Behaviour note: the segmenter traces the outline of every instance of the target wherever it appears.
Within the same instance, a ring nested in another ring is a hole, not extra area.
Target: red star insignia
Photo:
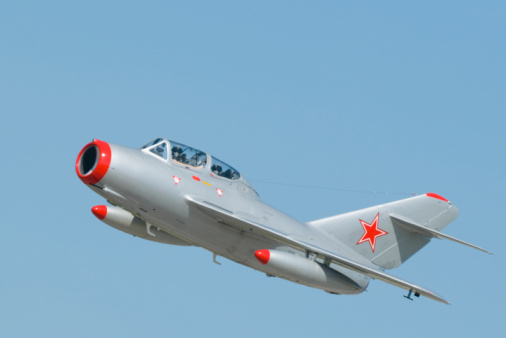
[[[364,242],[369,241],[370,247],[371,245],[372,252],[374,252],[376,239],[378,237],[388,234],[387,232],[382,230],[378,228],[379,214],[379,212],[374,219],[371,224],[368,223],[362,220],[360,220],[360,222],[364,230],[364,233],[361,238],[357,243],[357,245]]]

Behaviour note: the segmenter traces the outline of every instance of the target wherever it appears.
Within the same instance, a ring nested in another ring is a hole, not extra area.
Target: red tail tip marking
[[[437,194],[431,193],[429,193],[425,194],[429,197],[430,197],[442,200],[446,202],[450,202],[448,200],[441,196]]]
[[[270,251],[266,249],[262,249],[264,250],[258,250],[255,252],[255,256],[259,262],[265,265],[266,264],[267,264],[270,258]]]
[[[105,218],[107,214],[107,206],[103,205],[98,205],[100,206],[94,206],[92,209],[92,213],[100,220],[106,219]]]

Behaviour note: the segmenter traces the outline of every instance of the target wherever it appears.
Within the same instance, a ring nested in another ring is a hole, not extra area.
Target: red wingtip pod
[[[111,161],[111,149],[108,143],[100,140],[94,140],[94,141],[86,145],[79,154],[76,161],[76,171],[79,178],[86,184],[96,184],[105,176],[109,168]]]
[[[265,265],[266,264],[267,264],[270,258],[270,251],[266,249],[261,249],[263,250],[258,250],[255,252],[255,256],[259,262]]]
[[[107,206],[103,205],[98,205],[100,206],[95,206],[91,209],[93,214],[100,220],[104,220],[107,214]]]
[[[446,202],[450,202],[448,200],[441,196],[437,194],[433,193],[427,193],[426,195],[429,197],[441,200]]]

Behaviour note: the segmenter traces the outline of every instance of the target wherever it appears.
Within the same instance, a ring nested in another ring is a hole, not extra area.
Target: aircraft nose
[[[105,176],[110,166],[111,160],[111,146],[106,142],[94,139],[91,143],[87,144],[81,151],[78,156],[76,162],[76,171],[79,178],[86,184],[96,184]]]

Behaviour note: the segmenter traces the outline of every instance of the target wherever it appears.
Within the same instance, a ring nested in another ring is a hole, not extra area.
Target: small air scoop
[[[441,196],[437,194],[433,193],[429,193],[425,194],[429,197],[430,197],[441,200],[446,202],[450,202],[448,200]]]
[[[86,145],[79,154],[76,161],[76,171],[79,178],[86,184],[96,184],[105,176],[109,168],[111,161],[111,149],[108,143],[100,140],[94,140],[94,141]]]

